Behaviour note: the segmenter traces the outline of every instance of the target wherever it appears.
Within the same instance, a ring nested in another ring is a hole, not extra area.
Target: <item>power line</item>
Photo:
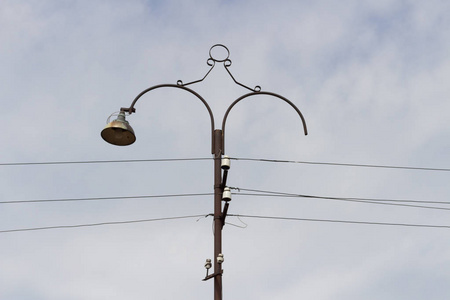
[[[43,165],[53,165],[76,164],[90,164],[113,163],[125,163],[148,162],[161,162],[184,161],[194,161],[207,160],[211,160],[214,158],[167,158],[165,159],[141,159],[119,160],[103,160],[81,161],[66,161],[44,162],[28,162],[6,163],[0,163],[0,166],[22,166]]]
[[[151,219],[132,220],[128,221],[117,221],[109,222],[93,223],[87,224],[69,225],[65,225],[51,226],[43,227],[25,228],[21,229],[1,230],[0,233],[22,232],[27,231],[49,230],[50,229],[66,229],[70,228],[91,227],[95,226],[114,225],[119,225],[137,223],[150,222],[159,221],[174,220],[192,218],[197,218],[207,216],[210,214],[204,214],[202,215],[195,215],[175,217],[171,217]]]
[[[322,199],[353,200],[369,201],[382,202],[394,202],[417,203],[440,204],[445,204],[450,205],[450,202],[446,201],[439,201],[417,200],[395,199],[390,199],[368,198],[354,198],[346,197],[338,198],[340,197],[320,196],[307,195],[287,193],[273,192],[257,190],[253,190],[240,188],[232,188],[235,189],[245,191],[254,191],[259,193],[235,193],[235,195],[263,196],[282,197],[294,197],[317,198]]]
[[[205,196],[215,195],[212,193],[187,193],[183,194],[177,194],[155,195],[133,196],[126,196],[104,197],[78,198],[53,199],[42,199],[26,200],[4,201],[0,201],[0,204],[17,204],[32,203],[55,202],[59,202],[82,201],[94,201],[107,200],[130,199],[158,198],[179,197]]]
[[[450,202],[429,201],[411,200],[399,200],[385,199],[363,198],[334,197],[320,196],[306,195],[277,192],[258,190],[252,189],[248,189],[233,187],[229,188],[240,191],[248,191],[260,193],[258,194],[238,193],[234,195],[242,195],[261,196],[284,197],[295,197],[319,199],[355,202],[373,204],[384,205],[397,206],[418,208],[427,209],[446,210],[450,210],[450,208],[418,205],[405,204],[393,203],[388,202],[404,202],[436,204],[450,204]]]
[[[450,225],[437,225],[419,224],[397,223],[372,222],[362,221],[337,220],[325,219],[298,218],[288,217],[266,216],[249,215],[235,214],[230,214],[227,216],[232,216],[244,218],[272,219],[274,220],[295,221],[306,221],[319,222],[342,223],[350,224],[369,225],[395,226],[412,227],[431,228],[435,228],[450,229]]]
[[[438,225],[420,224],[398,223],[372,222],[364,221],[337,220],[327,219],[299,218],[290,217],[270,216],[249,215],[239,214],[230,214],[227,216],[232,216],[240,218],[248,218],[267,219],[287,221],[304,221],[317,222],[340,223],[348,224],[369,225],[392,226],[412,227],[427,228],[435,228],[450,229],[450,225]],[[198,214],[200,215],[195,215],[172,217],[150,219],[146,219],[123,221],[119,221],[95,223],[71,225],[62,225],[42,227],[26,228],[19,229],[1,230],[0,234],[5,233],[46,230],[57,229],[64,229],[99,226],[110,225],[120,225],[136,223],[151,222],[158,221],[175,220],[191,218],[198,218],[212,216],[212,214]]]
[[[382,168],[389,169],[403,169],[410,170],[433,171],[440,171],[449,172],[450,168],[439,168],[423,167],[403,166],[383,165],[365,164],[345,163],[325,162],[303,161],[283,160],[275,159],[231,157],[229,158],[235,160],[248,161],[282,163],[302,164],[319,165],[341,166],[348,167]],[[76,164],[90,164],[113,163],[127,163],[150,162],[162,162],[185,161],[190,161],[213,160],[213,158],[164,158],[160,159],[140,159],[118,160],[102,160],[80,161],[66,161],[44,162],[28,162],[6,163],[0,163],[0,166],[21,166],[44,165],[53,165]]]
[[[231,157],[229,158],[234,160],[251,161],[267,162],[278,163],[289,163],[300,164],[323,165],[339,166],[352,167],[357,167],[376,168],[399,169],[415,170],[430,171],[444,171],[449,172],[450,168],[435,168],[423,167],[401,166],[384,165],[362,164],[345,163],[323,162],[301,161],[282,160],[274,159],[250,158],[245,158]]]
[[[360,202],[372,204],[400,206],[431,209],[450,210],[450,208],[425,206],[391,203],[386,202],[415,203],[440,204],[450,204],[450,202],[434,201],[412,200],[377,199],[373,198],[359,198],[339,197],[321,196],[287,193],[243,188],[231,187],[231,188],[240,192],[234,194],[236,195],[251,196],[281,197],[306,198],[332,200],[343,201]],[[166,198],[185,197],[211,196],[214,193],[185,193],[183,194],[175,194],[153,195],[131,196],[98,197],[80,198],[48,199],[15,200],[9,201],[0,201],[0,204],[19,204],[55,202],[67,202],[90,201],[117,200],[134,199]],[[256,193],[242,193],[241,191],[245,191],[254,192]]]
[[[427,206],[418,205],[400,204],[383,202],[363,200],[358,200],[342,198],[316,196],[300,195],[287,195],[265,194],[242,193],[241,193],[234,195],[257,196],[279,197],[298,198],[306,198],[321,199],[328,200],[343,201],[363,203],[367,204],[386,205],[393,206],[408,207],[425,209],[446,210],[450,210],[450,208],[441,207]],[[394,199],[390,201],[395,201]],[[449,204],[444,202],[443,202],[445,204]]]

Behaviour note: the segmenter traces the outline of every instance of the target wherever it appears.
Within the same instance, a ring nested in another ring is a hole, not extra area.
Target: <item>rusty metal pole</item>
[[[223,145],[222,130],[215,129],[214,132],[214,259],[213,257],[214,265],[214,272],[216,275],[214,278],[214,300],[222,300],[222,266],[218,263],[217,258],[220,253],[222,253],[222,229],[223,225],[222,210],[222,181],[221,158],[223,151]]]

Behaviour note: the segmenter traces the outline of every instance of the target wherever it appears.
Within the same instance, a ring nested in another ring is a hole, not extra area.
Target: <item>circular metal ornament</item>
[[[216,44],[212,46],[209,51],[210,58],[216,62],[224,62],[228,60],[230,53],[229,49],[225,46],[222,44]],[[227,55],[226,57],[222,59],[214,58],[212,54],[213,49],[219,47],[225,49],[227,53]]]

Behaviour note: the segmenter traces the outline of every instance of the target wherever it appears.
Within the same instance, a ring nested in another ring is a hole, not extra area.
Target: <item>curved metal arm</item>
[[[246,94],[240,97],[231,104],[227,110],[224,116],[222,124],[222,145],[223,155],[225,152],[225,143],[224,139],[225,135],[225,126],[228,115],[231,110],[237,103],[246,98],[251,96],[258,95],[266,95],[273,96],[285,101],[286,102],[293,108],[294,108],[300,117],[302,122],[304,133],[306,136],[308,133],[306,123],[304,118],[301,112],[300,111],[291,101],[284,97],[280,95],[271,92],[259,91],[260,92],[255,92]]]
[[[138,95],[136,97],[129,108],[121,108],[121,111],[127,112],[131,114],[135,112],[135,108],[134,107],[137,101],[145,94],[155,89],[166,87],[169,87],[181,89],[189,92],[194,95],[200,100],[201,100],[207,109],[210,116],[211,124],[212,147],[212,152],[214,155],[214,131],[215,127],[214,122],[214,117],[211,109],[205,99],[196,92],[186,87],[178,85],[172,84],[160,84],[162,85],[157,85],[149,88],[143,91]]]

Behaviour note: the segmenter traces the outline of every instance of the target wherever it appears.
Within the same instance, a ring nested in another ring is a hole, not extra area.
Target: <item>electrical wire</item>
[[[238,193],[234,195],[260,196],[285,197],[293,197],[319,199],[342,201],[354,202],[371,204],[384,205],[407,207],[427,209],[444,210],[450,210],[450,208],[444,207],[427,206],[419,205],[404,204],[394,203],[388,203],[397,201],[402,202],[414,202],[434,204],[438,203],[441,204],[450,204],[450,202],[439,202],[435,201],[431,202],[414,200],[394,200],[384,199],[362,198],[352,198],[344,197],[346,198],[336,197],[317,196],[309,195],[295,194],[276,192],[266,191],[251,189],[247,189],[234,187],[230,187],[230,189],[234,189],[240,191],[249,191],[261,193],[259,194]]]
[[[191,218],[196,218],[206,216],[209,214],[204,215],[193,215],[187,216],[171,217],[151,219],[132,220],[126,221],[100,222],[102,223],[79,224],[75,225],[66,225],[50,226],[44,227],[24,228],[20,229],[0,230],[0,234],[3,233],[19,232],[30,231],[46,230],[53,229],[65,229],[72,228],[91,227],[95,226],[114,225],[119,225],[136,223],[151,222],[158,221],[175,220]]]
[[[252,158],[247,158],[231,157],[229,158],[234,160],[249,161],[265,162],[278,163],[288,163],[299,164],[322,165],[338,166],[353,167],[358,167],[375,168],[398,169],[414,170],[429,171],[442,171],[449,172],[450,168],[437,168],[423,167],[401,166],[384,165],[362,164],[345,163],[323,162],[301,161],[282,160],[274,159]]]
[[[425,209],[446,210],[450,210],[450,208],[440,207],[428,206],[418,205],[400,204],[383,202],[373,201],[361,200],[357,200],[341,198],[324,197],[318,196],[297,195],[293,196],[286,195],[262,194],[245,193],[241,193],[236,195],[257,196],[264,196],[279,197],[298,198],[302,197],[307,198],[321,199],[330,200],[340,201],[355,202],[368,204],[385,205],[391,206],[408,207]]]
[[[375,199],[373,198],[359,198],[319,196],[298,194],[286,193],[243,188],[231,187],[230,188],[240,192],[233,194],[239,196],[252,196],[279,197],[302,198],[320,199],[341,201],[358,202],[371,204],[388,205],[409,207],[444,210],[450,210],[450,208],[416,205],[392,203],[387,202],[412,203],[441,204],[450,205],[450,202],[414,200]],[[90,201],[115,200],[132,199],[164,198],[186,197],[211,196],[215,193],[185,193],[183,194],[148,195],[138,196],[125,196],[103,197],[77,198],[55,199],[40,199],[22,200],[0,201],[0,204],[21,204],[38,203],[67,202]],[[242,193],[240,191],[244,191],[257,192],[255,193]]]
[[[235,193],[234,195],[260,196],[277,197],[294,197],[292,198],[299,197],[312,198],[338,200],[357,200],[364,201],[385,202],[416,203],[439,204],[443,204],[450,205],[450,202],[446,201],[434,201],[422,200],[390,199],[368,198],[354,198],[344,197],[342,198],[326,196],[321,196],[305,195],[297,194],[283,193],[273,192],[261,191],[258,193]],[[240,190],[246,190],[245,188]]]
[[[249,161],[279,163],[305,164],[316,165],[342,166],[347,167],[357,167],[374,168],[397,169],[431,171],[440,171],[449,172],[450,168],[440,168],[422,167],[402,166],[384,165],[364,164],[346,163],[324,162],[302,161],[285,160],[275,159],[253,158],[230,157],[230,159],[236,160]],[[112,163],[125,163],[148,162],[160,162],[183,161],[213,160],[215,158],[173,158],[151,159],[140,159],[118,160],[103,160],[81,161],[66,161],[44,162],[28,162],[6,163],[0,163],[0,166],[21,166],[44,165],[53,165],[76,164],[89,164]]]
[[[226,222],[224,223],[235,227],[237,227],[242,229],[246,229],[248,226],[249,225],[244,222],[237,216],[238,220],[243,224],[243,226],[241,225],[234,224],[232,223]]]
[[[148,162],[161,162],[184,161],[193,161],[208,160],[212,160],[212,158],[166,158],[164,159],[141,159],[119,160],[103,160],[81,161],[66,161],[44,162],[28,162],[6,163],[0,163],[0,166],[22,166],[43,165],[53,165],[76,164],[90,164],[113,163],[125,163]]]
[[[325,219],[302,218],[271,216],[250,215],[242,214],[230,214],[227,216],[231,216],[241,218],[248,218],[267,219],[287,221],[305,221],[316,222],[339,223],[349,224],[368,225],[394,226],[428,228],[433,228],[450,229],[450,225],[441,225],[419,224],[397,223],[374,222],[362,221],[339,220]],[[64,225],[41,227],[28,228],[4,230],[0,230],[0,234],[5,233],[46,230],[57,229],[64,229],[99,226],[110,225],[120,225],[138,223],[160,221],[175,220],[191,218],[201,218],[206,216],[210,216],[213,214],[198,214],[200,215],[195,215],[172,217],[149,219],[122,221],[106,222],[85,224],[69,225]]]
[[[104,197],[78,198],[54,199],[44,199],[24,200],[4,201],[0,201],[0,204],[17,204],[32,203],[55,202],[59,202],[82,201],[93,201],[108,200],[129,199],[133,199],[156,198],[179,197],[204,196],[214,195],[214,193],[187,193],[183,194],[178,194],[156,195],[132,196],[126,196]]]
[[[411,227],[432,228],[450,229],[450,225],[439,225],[419,224],[397,223],[372,222],[362,221],[337,220],[327,219],[298,218],[289,217],[267,216],[250,215],[234,214],[228,214],[231,216],[245,218],[269,219],[275,220],[294,221],[305,221],[318,222],[341,223],[349,224],[370,225],[395,226]]]

